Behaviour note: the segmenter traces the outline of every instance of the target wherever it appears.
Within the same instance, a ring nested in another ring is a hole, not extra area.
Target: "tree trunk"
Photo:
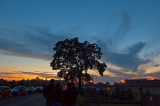
[[[82,88],[81,83],[82,71],[80,71],[79,74],[79,81],[78,90],[81,95],[82,92]]]
[[[79,76],[79,82],[78,91],[81,92],[81,76]]]

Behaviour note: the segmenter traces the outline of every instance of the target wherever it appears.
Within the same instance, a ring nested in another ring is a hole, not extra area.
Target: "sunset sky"
[[[123,79],[145,78],[149,79],[160,78],[160,0],[0,0],[0,78],[8,80],[12,80],[31,79],[37,77],[44,78],[58,78],[56,75],[57,71],[53,70],[50,65],[54,52],[52,49],[57,41],[63,40],[67,38],[79,37],[80,42],[87,40],[91,43],[97,43],[101,47],[103,55],[101,61],[106,62],[107,66],[108,66],[103,77],[99,76],[97,70],[88,70],[96,82],[104,82],[108,81],[112,83],[116,81],[117,82]]]

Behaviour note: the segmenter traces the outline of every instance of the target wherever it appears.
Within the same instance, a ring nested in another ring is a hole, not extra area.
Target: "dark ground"
[[[3,99],[0,100],[0,106],[45,106],[45,101],[46,101],[42,94],[43,93],[38,93],[36,94],[32,94],[25,96],[17,96],[9,98]]]

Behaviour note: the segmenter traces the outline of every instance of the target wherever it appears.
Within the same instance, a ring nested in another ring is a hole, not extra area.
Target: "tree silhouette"
[[[79,84],[79,91],[81,91],[81,81],[83,80],[88,81],[92,80],[92,77],[87,72],[88,69],[97,69],[100,75],[103,76],[103,72],[106,70],[104,69],[108,66],[104,63],[101,63],[98,61],[101,57],[102,53],[101,52],[101,48],[96,44],[95,43],[91,44],[87,41],[85,41],[82,43],[81,44],[78,40],[78,37],[71,39],[65,39],[64,41],[60,41],[56,43],[54,48],[53,49],[55,52],[54,56],[53,54],[53,59],[49,66],[51,66],[53,70],[60,70],[57,74],[58,76],[62,78],[62,77],[66,80],[72,80],[70,81],[78,80]]]
[[[109,86],[112,85],[108,82],[104,83],[107,85],[105,86]]]

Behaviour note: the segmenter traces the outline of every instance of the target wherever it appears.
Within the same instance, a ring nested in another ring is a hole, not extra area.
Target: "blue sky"
[[[27,76],[34,75],[34,77],[37,75],[41,77],[51,77],[52,73],[54,77],[55,75],[49,66],[49,64],[51,61],[53,53],[52,49],[54,45],[57,41],[66,39],[67,38],[79,37],[80,41],[87,40],[92,43],[94,42],[98,44],[102,49],[103,55],[101,60],[107,63],[108,67],[104,75],[104,77],[100,77],[96,72],[92,73],[95,80],[104,82],[109,81],[111,82],[118,81],[121,79],[132,78],[159,78],[160,70],[160,54],[159,56],[160,50],[159,44],[160,38],[160,1],[158,0],[150,1],[152,0],[80,0],[45,0],[47,1],[41,0],[28,1],[26,0],[0,0],[0,67],[1,78],[12,78],[13,76],[9,76],[8,73],[12,73],[14,76],[17,72],[19,75],[26,74]],[[33,67],[33,68],[26,69],[26,66]],[[43,68],[37,68],[42,65],[43,63]],[[37,62],[36,68],[34,62]],[[3,71],[7,69],[7,73]],[[51,73],[51,75],[45,73]],[[9,60],[12,59],[12,62]]]

